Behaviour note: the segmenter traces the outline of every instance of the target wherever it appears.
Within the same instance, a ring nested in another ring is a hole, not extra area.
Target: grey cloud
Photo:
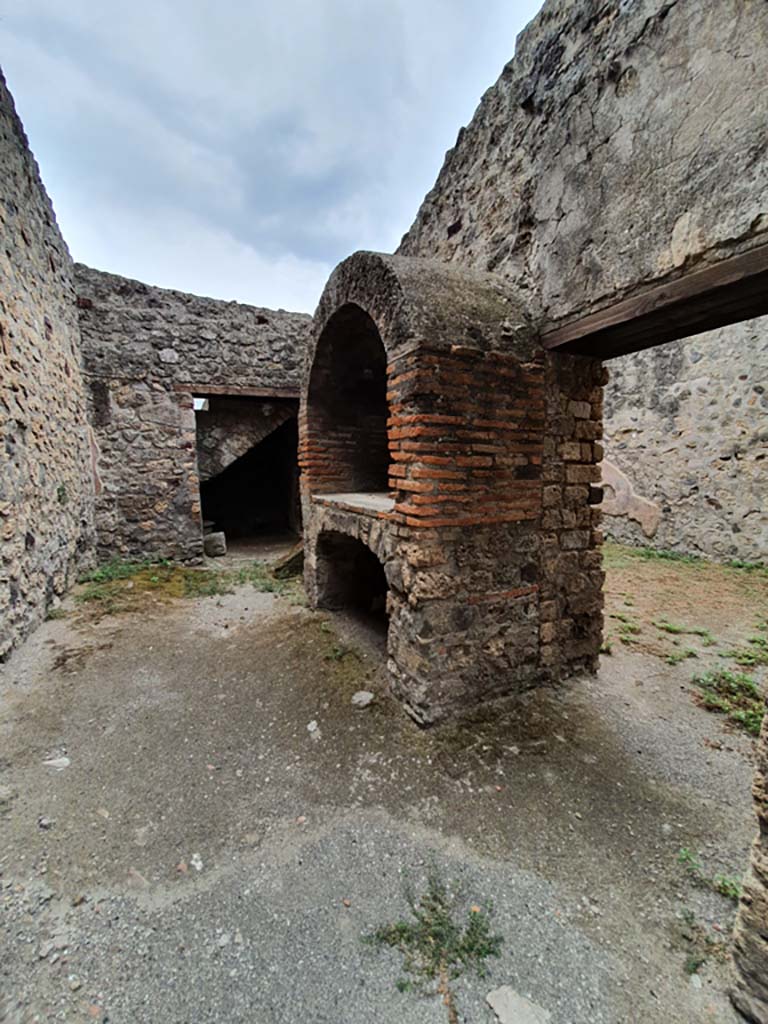
[[[308,291],[297,300],[310,309],[320,274],[356,247],[392,248],[414,215],[460,125],[512,53],[515,34],[535,12],[536,2],[513,4],[492,0],[475,9],[458,0],[285,0],[281,4],[166,0],[67,0],[7,0],[0,22],[0,45],[4,66],[75,257],[140,277],[160,273],[180,287],[205,275],[159,234],[173,224],[205,260],[203,239],[214,242],[219,258],[245,260],[276,295],[294,293],[276,286],[283,276],[267,273],[268,266],[292,269]],[[225,280],[237,281],[245,301],[258,299],[236,266]],[[275,304],[261,287],[258,302]],[[210,280],[222,281],[220,266]]]

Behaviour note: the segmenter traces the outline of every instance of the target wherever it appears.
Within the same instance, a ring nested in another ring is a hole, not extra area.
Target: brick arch
[[[321,530],[316,540],[316,598],[318,606],[327,608],[350,607],[356,606],[364,611],[383,611],[387,609],[386,601],[390,586],[386,568],[386,546],[381,543],[377,544],[367,530],[334,529],[329,527]],[[376,597],[381,597],[383,602],[378,609],[368,606]]]
[[[332,312],[325,322],[315,344],[313,359],[305,392],[303,423],[303,467],[306,486],[315,494],[339,492],[383,492],[387,491],[389,462],[387,428],[389,413],[387,399],[387,355],[380,332],[373,318],[357,303],[345,302]]]

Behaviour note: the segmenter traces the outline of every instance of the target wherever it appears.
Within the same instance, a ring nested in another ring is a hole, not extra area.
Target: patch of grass
[[[714,670],[694,677],[692,681],[699,688],[698,702],[708,710],[727,715],[729,719],[753,736],[758,736],[765,712],[765,701],[755,681],[744,673],[737,673],[726,670]]]
[[[100,583],[128,579],[149,568],[153,565],[162,565],[167,566],[169,562],[154,563],[149,560],[135,561],[124,560],[119,558],[114,558],[100,565],[95,569],[80,576],[79,583]]]
[[[635,642],[635,637],[642,632],[641,627],[636,623],[625,613],[611,613],[609,617],[616,620],[619,624],[617,628],[617,637],[619,641],[625,644],[630,645]]]
[[[62,619],[66,617],[66,612],[61,608],[50,608],[47,612],[45,617],[47,621],[51,621],[58,620]]]
[[[639,547],[634,550],[636,557],[645,560],[655,560],[670,561],[693,565],[701,565],[706,561],[702,557],[669,550],[644,547]]]
[[[727,564],[728,567],[733,569],[744,570],[748,572],[753,572],[768,573],[768,565],[760,562],[755,562],[739,559],[732,559]]]
[[[683,846],[678,853],[677,860],[690,880],[698,886],[710,889],[737,904],[741,894],[741,886],[739,881],[729,876],[718,874],[711,876],[706,874],[700,861],[689,848]]]
[[[684,648],[680,650],[672,652],[665,657],[666,664],[675,665],[689,658],[697,658],[698,654],[693,648]]]
[[[701,637],[703,646],[714,646],[717,642],[710,632],[707,628],[687,626],[673,623],[663,618],[654,620],[652,624],[660,631],[673,635],[688,635]]]
[[[612,655],[612,645],[611,638],[605,638],[600,648],[600,654]]]
[[[752,668],[768,664],[768,638],[761,636],[749,637],[747,643],[751,646],[735,649],[722,653],[721,657],[735,661],[740,667]]]
[[[422,993],[441,996],[449,1024],[459,1024],[454,983],[462,974],[470,972],[484,978],[487,974],[488,957],[498,957],[504,940],[500,934],[493,934],[491,927],[492,908],[472,905],[467,912],[460,891],[452,892],[433,867],[428,876],[426,892],[417,899],[411,890],[405,890],[411,917],[380,927],[373,933],[364,937],[365,942],[378,948],[391,947],[403,954],[403,968],[407,976],[396,983],[400,991],[418,991]]]
[[[182,596],[187,598],[210,597],[233,593],[232,574],[216,570],[186,568],[181,570]]]
[[[263,563],[254,562],[235,570],[216,570],[175,565],[169,562],[127,561],[116,559],[102,565],[80,579],[85,585],[76,598],[79,603],[93,603],[100,615],[137,610],[142,606],[142,596],[149,593],[160,599],[213,597],[233,593],[236,587],[250,585],[259,591],[281,594],[297,586],[292,580],[276,580]]]

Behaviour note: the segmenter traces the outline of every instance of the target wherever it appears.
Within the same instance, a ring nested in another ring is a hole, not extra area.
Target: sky
[[[166,287],[263,306],[312,312],[332,267],[356,249],[394,250],[436,177],[446,152],[514,51],[515,36],[536,13],[538,0],[278,0],[0,0],[0,60],[73,258],[98,268]]]

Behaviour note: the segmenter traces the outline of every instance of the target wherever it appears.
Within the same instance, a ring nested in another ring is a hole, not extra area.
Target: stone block
[[[206,534],[203,541],[205,555],[209,557],[220,557],[226,555],[226,538],[224,532],[219,531]]]

